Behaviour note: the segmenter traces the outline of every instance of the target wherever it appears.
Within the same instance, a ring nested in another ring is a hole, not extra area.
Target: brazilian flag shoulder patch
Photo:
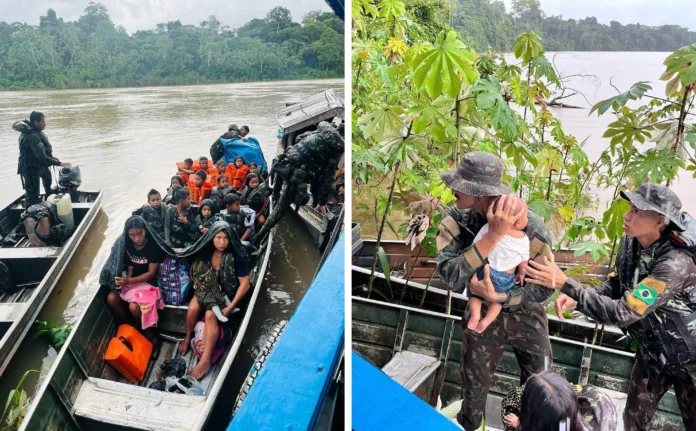
[[[635,297],[649,305],[653,304],[658,295],[658,293],[645,284],[639,284],[634,290],[634,295]]]
[[[650,277],[646,277],[630,292],[627,298],[627,306],[642,316],[653,303],[654,303],[658,296],[664,292],[666,286],[665,282]]]

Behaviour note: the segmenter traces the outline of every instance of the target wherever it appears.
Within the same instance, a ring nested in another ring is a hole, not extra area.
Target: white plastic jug
[[[68,232],[72,233],[75,227],[74,217],[73,212],[70,194],[60,194],[58,195],[53,195],[48,198],[48,201],[53,203],[56,205],[57,213],[59,218],[65,225]]]

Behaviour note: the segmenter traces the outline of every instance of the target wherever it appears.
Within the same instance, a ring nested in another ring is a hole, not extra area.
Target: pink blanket
[[[129,303],[135,302],[139,305],[141,312],[141,319],[142,329],[146,329],[157,324],[158,320],[158,316],[157,309],[164,309],[164,302],[159,288],[153,286],[144,282],[125,286],[121,290],[120,296],[125,301]]]

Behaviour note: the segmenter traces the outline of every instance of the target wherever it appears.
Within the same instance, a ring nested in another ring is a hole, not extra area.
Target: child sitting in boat
[[[164,205],[168,208],[168,207],[172,206],[171,200],[172,201],[174,190],[184,187],[184,181],[180,176],[176,175],[171,178],[170,182],[170,186],[167,190],[167,194],[162,201]]]
[[[175,205],[167,209],[165,221],[165,242],[172,247],[177,248],[185,248],[192,242],[194,233],[198,232],[198,227],[195,220],[196,214],[192,211],[190,198],[188,189],[183,188],[175,190],[172,202]]]
[[[234,163],[230,163],[227,168],[226,173],[230,181],[231,186],[237,189],[241,189],[243,185],[245,178],[249,171],[249,166],[245,164],[244,159],[240,156],[235,158]]]
[[[195,295],[198,304],[205,310],[211,310],[219,321],[226,323],[229,319],[222,314],[221,307],[226,307],[230,305],[231,301],[221,289],[217,281],[218,277],[217,273],[210,264],[203,259],[198,258],[193,262],[191,269],[191,277],[194,283]]]
[[[248,166],[249,166],[249,171],[250,175],[252,173],[259,175],[260,175],[260,173],[257,164],[253,162],[250,162]]]
[[[260,178],[257,174],[251,173],[247,175],[245,191],[242,197],[242,204],[247,206],[255,211],[255,223],[258,225],[262,225],[265,221],[264,213],[267,207],[268,201],[267,194],[268,188],[266,187],[266,183],[260,184]]]
[[[225,195],[224,202],[227,212],[224,219],[231,227],[233,231],[239,236],[242,241],[248,241],[251,235],[251,228],[246,221],[247,214],[241,209],[241,199],[239,195],[232,193]]]
[[[217,178],[218,185],[212,189],[211,193],[210,198],[215,204],[215,208],[218,210],[225,208],[224,199],[226,195],[231,193],[235,193],[238,191],[229,185],[229,181],[226,175],[222,175]]]
[[[488,259],[490,266],[490,278],[497,292],[505,292],[513,288],[516,283],[521,284],[525,268],[530,257],[530,241],[523,229],[527,226],[528,222],[526,205],[523,206],[521,218],[514,224],[505,236],[488,255]],[[497,303],[488,304],[485,318],[481,319],[482,299],[472,295],[469,299],[470,316],[467,327],[471,330],[481,333],[496,319],[502,308],[501,304]],[[489,225],[485,224],[478,233],[472,243],[477,244],[489,230]],[[484,280],[484,269],[479,269],[477,276],[479,280]]]
[[[190,175],[196,173],[193,169],[193,160],[190,158],[186,158],[183,163],[183,167],[179,167],[178,170],[178,174],[182,179],[184,182],[188,182],[189,178]]]
[[[207,174],[211,174],[211,169],[213,169],[212,165],[209,165],[209,162],[207,157],[202,155],[199,159],[200,170],[204,170]]]
[[[166,214],[166,207],[162,203],[162,199],[160,194],[156,189],[151,189],[148,193],[147,197],[148,203],[132,213],[132,215],[136,215],[140,216],[149,223],[155,233],[164,239],[164,225]]]
[[[201,203],[199,209],[199,214],[196,219],[196,221],[199,226],[199,230],[201,234],[205,234],[212,225],[216,220],[215,215],[215,205],[212,199],[204,199]]]
[[[191,200],[194,204],[199,205],[203,199],[209,198],[210,193],[211,189],[205,187],[205,183],[207,176],[206,172],[202,170],[198,170],[192,178],[192,182],[193,183],[189,182],[189,193],[191,197]]]
[[[226,175],[226,171],[227,167],[224,160],[218,160],[218,162],[216,164],[216,168],[218,172],[218,176],[221,176]]]

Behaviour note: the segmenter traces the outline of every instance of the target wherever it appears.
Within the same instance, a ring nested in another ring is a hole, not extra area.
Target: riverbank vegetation
[[[564,86],[561,75],[545,54],[543,39],[536,32],[524,32],[516,36],[513,48],[515,60],[507,61],[505,57],[491,50],[477,52],[466,45],[459,34],[446,24],[450,18],[437,0],[356,0],[353,4],[352,82],[353,88],[353,146],[354,214],[361,220],[374,220],[378,243],[387,229],[398,237],[427,247],[430,255],[435,255],[437,227],[445,206],[455,203],[452,193],[440,179],[440,173],[455,167],[466,151],[486,151],[499,155],[507,168],[504,181],[562,237],[555,246],[573,249],[576,255],[589,254],[596,262],[610,262],[614,259],[628,202],[618,198],[620,191],[647,181],[669,185],[680,171],[685,176],[696,170],[696,113],[693,109],[696,75],[696,45],[685,46],[665,58],[665,73],[659,78],[668,82],[665,94],[653,94],[650,82],[638,82],[628,89],[617,89],[617,95],[594,106],[587,114],[617,116],[605,132],[606,148],[596,160],[590,160],[584,148],[586,137],[569,135],[547,105]],[[612,198],[604,208],[590,191],[609,190]],[[411,223],[396,223],[391,220],[393,213],[406,214]],[[363,196],[375,196],[374,202],[364,200]]]
[[[332,78],[342,77],[344,73],[344,23],[331,12],[311,12],[304,17],[301,23],[294,22],[288,9],[276,6],[263,18],[244,23],[223,24],[214,16],[196,26],[183,25],[179,20],[158,24],[155,29],[128,34],[125,29],[112,21],[105,6],[99,3],[90,3],[78,21],[63,21],[51,8],[41,17],[39,26],[17,23],[0,22],[0,89],[50,89],[177,85],[275,80]]]
[[[516,36],[523,32],[533,31],[541,36],[544,41],[544,48],[549,51],[648,51],[671,52],[683,46],[696,43],[696,31],[675,25],[651,26],[613,21],[608,25],[599,23],[595,17],[587,17],[583,19],[565,19],[560,16],[547,16],[541,8],[540,0],[512,0],[510,10],[506,10],[504,2],[498,0],[455,0],[451,6],[451,24],[466,44],[480,51],[484,51],[490,46],[494,51],[511,52]]]

